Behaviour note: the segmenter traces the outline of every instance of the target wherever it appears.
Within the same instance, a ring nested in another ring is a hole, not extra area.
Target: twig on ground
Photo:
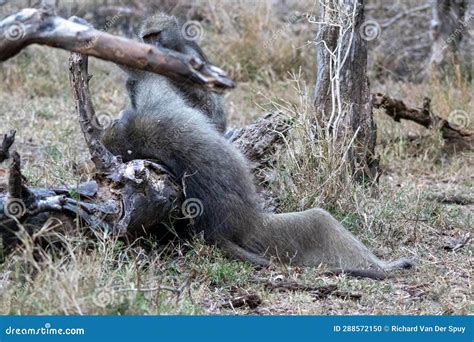
[[[267,280],[257,279],[253,281],[260,284],[263,284],[265,288],[269,290],[280,291],[293,291],[291,292],[299,291],[310,292],[315,299],[322,299],[326,298],[330,295],[345,299],[359,300],[362,296],[359,294],[355,294],[344,291],[337,290],[337,285],[333,284],[324,286],[311,286],[303,285],[293,281],[273,281]]]
[[[216,306],[217,309],[228,309],[226,308],[234,309],[238,308],[247,307],[251,309],[255,309],[262,304],[262,299],[256,294],[245,294],[234,297],[228,298],[218,303]]]

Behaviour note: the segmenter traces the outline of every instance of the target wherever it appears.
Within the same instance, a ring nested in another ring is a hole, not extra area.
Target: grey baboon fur
[[[207,62],[209,61],[195,40],[187,39],[183,34],[183,30],[176,17],[160,13],[145,20],[140,29],[139,34],[139,38],[144,42],[155,46],[162,47],[195,57]],[[218,131],[225,132],[226,128],[226,117],[222,95],[216,93],[204,87],[195,86],[194,84],[183,82],[170,81],[184,99],[188,105],[201,111],[210,118]],[[126,84],[132,103],[132,108],[135,107],[135,93],[134,88],[136,81],[133,77],[129,77]]]
[[[131,71],[135,83],[135,108],[128,111],[105,132],[103,142],[114,154],[119,155],[126,161],[134,159],[154,159],[165,165],[184,185],[186,198],[198,201],[202,204],[203,211],[189,226],[190,232],[196,234],[201,233],[207,242],[217,244],[233,257],[265,266],[272,260],[288,263],[313,266],[324,264],[336,270],[342,270],[353,275],[381,278],[386,270],[409,267],[412,263],[404,258],[389,264],[380,260],[326,211],[319,208],[284,214],[270,214],[262,212],[259,208],[255,187],[245,157],[215,129],[211,119],[187,102],[167,78],[152,73]]]

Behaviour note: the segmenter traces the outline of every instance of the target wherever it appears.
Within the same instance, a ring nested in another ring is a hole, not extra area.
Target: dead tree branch
[[[4,134],[4,135],[0,148],[0,163],[9,158],[9,150],[13,143],[14,143],[16,131],[15,130],[11,130],[8,134]]]
[[[440,129],[443,138],[449,143],[461,148],[472,149],[474,142],[474,137],[472,133],[462,128],[455,127],[446,120],[434,114],[431,109],[429,98],[425,98],[422,108],[409,108],[403,101],[395,99],[381,93],[372,94],[372,105],[376,108],[382,108],[386,114],[390,116],[394,121],[399,122],[403,119],[415,122],[427,128],[436,128]]]
[[[275,281],[260,279],[255,279],[254,282],[265,285],[264,286],[267,290],[281,292],[299,292],[297,291],[307,292],[311,293],[315,300],[324,299],[331,295],[337,297],[345,299],[359,300],[362,296],[360,294],[352,293],[347,292],[338,290],[337,285],[333,284],[322,286],[310,286],[304,285],[294,281]]]
[[[11,156],[11,164],[9,169],[8,178],[8,187],[7,189],[9,194],[12,198],[16,198],[21,199],[23,190],[22,183],[22,177],[20,169],[21,169],[21,162],[19,154],[17,152],[13,152]]]
[[[221,69],[208,64],[197,58],[189,56],[165,49],[160,49],[156,47],[106,33],[84,25],[64,19],[53,14],[49,9],[25,9],[6,18],[0,22],[0,61],[4,61],[14,56],[27,46],[33,44],[46,45],[99,58],[130,67],[161,74],[174,79],[193,82],[204,85],[210,88],[220,89],[233,88],[233,83]]]
[[[91,158],[98,170],[103,172],[117,169],[120,163],[103,145],[100,140],[102,130],[99,125],[92,103],[88,84],[90,78],[88,72],[88,58],[77,53],[72,53],[69,60],[70,78],[71,87],[73,91],[73,95],[75,102],[76,111],[79,115],[81,128],[87,145],[91,154]]]

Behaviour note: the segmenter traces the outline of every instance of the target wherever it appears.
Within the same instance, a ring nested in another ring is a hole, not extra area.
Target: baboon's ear
[[[145,43],[155,46],[160,46],[161,44],[160,42],[161,32],[154,32],[143,36],[143,38],[142,38]]]

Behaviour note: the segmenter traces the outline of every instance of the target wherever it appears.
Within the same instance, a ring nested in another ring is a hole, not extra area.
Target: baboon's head
[[[159,13],[150,17],[145,20],[140,29],[139,34],[140,38],[146,43],[151,45],[158,46],[184,53],[184,41],[177,18],[163,13]]]

